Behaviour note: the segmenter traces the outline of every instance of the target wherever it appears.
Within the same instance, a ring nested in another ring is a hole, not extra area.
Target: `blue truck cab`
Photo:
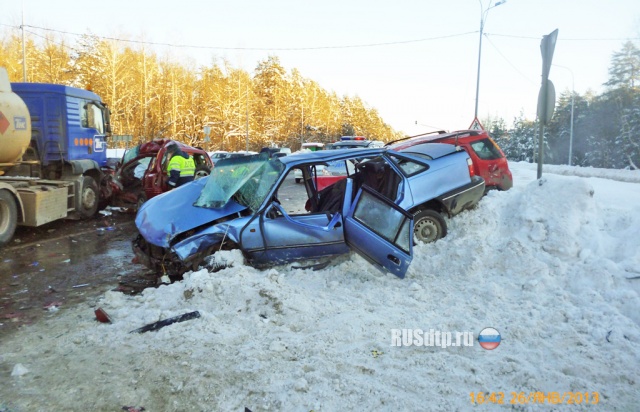
[[[11,83],[12,91],[22,99],[28,108],[31,125],[31,141],[22,159],[23,175],[51,180],[63,180],[73,182],[75,187],[75,209],[86,217],[95,214],[99,203],[105,196],[101,194],[101,187],[105,187],[104,182],[106,178],[102,168],[107,165],[107,140],[111,134],[109,109],[99,96],[91,91],[62,85],[38,83]]]
[[[109,133],[109,111],[98,95],[90,91],[56,84],[24,83],[11,83],[12,91],[20,96],[27,106],[30,114],[32,130],[32,138],[31,147],[38,155],[43,167],[47,168],[53,164],[57,164],[62,160],[66,162],[95,162],[98,168],[106,165],[106,143]]]

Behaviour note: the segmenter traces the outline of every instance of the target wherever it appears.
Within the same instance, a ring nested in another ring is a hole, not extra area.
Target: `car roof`
[[[452,132],[447,132],[441,131],[419,135],[411,136],[391,142],[387,143],[386,147],[400,151],[412,146],[425,143],[434,143],[439,141],[458,138],[459,142],[463,143],[469,140],[475,140],[490,137],[487,131],[481,130],[459,130]]]
[[[401,153],[405,152],[408,153],[417,153],[421,154],[426,155],[434,159],[445,156],[452,153],[457,151],[456,146],[451,144],[445,143],[429,143],[427,142],[410,146],[409,146],[400,150],[396,149],[394,150]]]
[[[339,146],[367,146],[373,141],[367,140],[348,140],[346,141],[338,141],[333,143],[332,146],[336,147]]]
[[[328,161],[341,158],[342,157],[347,157],[372,156],[379,155],[387,151],[387,149],[381,148],[354,148],[352,149],[342,149],[317,151],[301,152],[297,152],[287,156],[278,158],[283,164],[301,164],[319,161]]]
[[[337,160],[347,158],[369,156],[376,156],[386,153],[401,154],[400,152],[386,148],[353,148],[349,149],[340,149],[310,152],[297,152],[291,155],[278,158],[282,163],[289,165],[295,165],[307,163]],[[445,143],[430,143],[421,145],[410,152],[423,154],[435,159],[446,155],[455,152],[456,148],[454,145]]]
[[[162,149],[174,144],[178,146],[182,150],[189,153],[197,153],[208,154],[204,150],[199,148],[190,146],[184,143],[177,140],[169,139],[156,139],[143,143],[139,145],[139,155],[159,152]]]

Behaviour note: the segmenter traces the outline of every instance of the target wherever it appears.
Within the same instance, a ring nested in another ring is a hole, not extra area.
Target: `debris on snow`
[[[172,324],[182,322],[193,319],[198,318],[202,315],[197,311],[186,313],[185,314],[155,322],[144,326],[134,330],[130,331],[130,333],[142,333],[150,331],[155,331]]]
[[[14,366],[12,371],[11,374],[12,377],[19,377],[27,374],[29,371],[26,367],[19,363]]]

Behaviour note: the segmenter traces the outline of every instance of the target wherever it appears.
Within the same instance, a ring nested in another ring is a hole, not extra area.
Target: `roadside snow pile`
[[[545,164],[543,167],[543,174],[550,173],[569,176],[588,177],[594,177],[633,183],[640,183],[640,170],[627,170],[586,167],[562,165],[549,165]],[[526,168],[530,170],[537,170],[537,164],[525,162],[509,162],[511,167],[515,164],[519,167]]]
[[[327,269],[315,271],[282,266],[263,271],[244,265],[240,252],[222,252],[221,258],[233,266],[214,273],[202,270],[185,275],[185,280],[132,297],[109,291],[99,305],[110,314],[114,324],[95,323],[86,307],[31,330],[4,344],[0,364],[5,372],[20,363],[31,371],[0,388],[0,399],[9,399],[16,408],[62,410],[72,405],[93,410],[117,410],[120,405],[140,405],[149,410],[347,410],[465,410],[471,408],[470,392],[503,392],[506,406],[513,399],[511,392],[598,392],[601,406],[608,410],[632,410],[638,403],[640,354],[639,280],[630,280],[640,267],[640,210],[632,208],[622,211],[603,210],[592,187],[585,179],[552,175],[505,192],[490,192],[477,208],[449,220],[450,235],[434,244],[414,246],[415,257],[405,280],[381,273],[355,254],[337,259]],[[391,346],[392,329],[416,329],[452,332],[478,333],[486,327],[495,327],[504,339],[499,347],[489,352],[474,342],[473,347]],[[128,333],[142,325],[197,310],[202,317],[142,334]]]

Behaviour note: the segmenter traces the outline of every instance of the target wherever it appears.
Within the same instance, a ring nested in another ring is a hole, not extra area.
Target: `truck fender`
[[[100,176],[103,174],[99,165],[95,160],[89,159],[80,159],[78,160],[73,160],[69,161],[72,169],[72,173],[75,175],[81,175],[85,173],[90,170],[97,170]]]
[[[68,162],[71,167],[71,172],[68,167],[61,180],[73,182],[74,186],[75,202],[75,212],[73,215],[82,219],[89,218],[93,216],[100,206],[104,195],[102,192],[101,187],[106,175],[99,167],[96,161],[88,159],[82,160],[74,160]]]
[[[0,182],[0,190],[6,190],[10,192],[13,196],[16,202],[17,209],[18,213],[18,223],[22,223],[24,220],[24,209],[22,201],[16,189],[11,185],[4,183]]]
[[[12,238],[15,232],[17,225],[22,222],[24,215],[20,198],[14,188],[0,182],[0,246],[7,244]]]

